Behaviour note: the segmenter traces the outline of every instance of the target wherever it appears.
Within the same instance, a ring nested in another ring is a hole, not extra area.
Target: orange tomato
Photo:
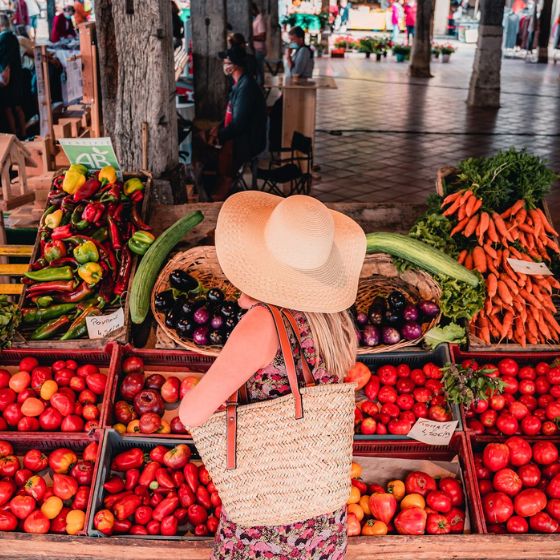
[[[392,494],[399,503],[402,500],[406,493],[405,489],[405,485],[403,481],[399,480],[392,480],[387,485],[387,492]]]
[[[72,510],[67,514],[66,521],[66,531],[68,535],[75,535],[84,529],[85,521],[85,513],[80,510]]]
[[[56,496],[51,496],[45,500],[41,507],[41,511],[47,518],[51,520],[57,517],[62,510],[64,505],[62,499]]]
[[[127,433],[136,433],[140,432],[140,425],[139,418],[128,423],[126,430]]]
[[[45,408],[44,404],[41,400],[36,398],[30,397],[25,400],[21,406],[21,411],[24,416],[32,417],[36,417],[41,415]]]
[[[384,522],[370,519],[363,525],[362,529],[361,534],[365,536],[374,536],[387,535],[388,531],[388,526]]]
[[[401,501],[400,506],[401,510],[404,510],[416,507],[421,509],[425,509],[425,502],[424,498],[419,494],[413,493],[405,496]]]
[[[344,378],[344,382],[349,383],[356,383],[356,387],[355,390],[358,391],[362,389],[367,384],[371,377],[371,372],[368,367],[364,364],[360,362],[356,362],[349,370]]]
[[[113,425],[113,429],[119,433],[120,435],[124,435],[127,431],[127,426],[121,423],[117,423]]]
[[[20,371],[11,376],[9,383],[10,388],[17,393],[19,393],[29,387],[31,380],[30,374],[26,371]]]
[[[159,429],[158,429],[156,433],[159,434],[169,434],[171,433],[171,429],[170,424],[169,422],[163,419],[161,419],[161,425]]]
[[[371,515],[371,512],[369,506],[369,495],[365,495],[360,498],[360,502],[359,503],[361,507],[365,514],[366,515]]]
[[[355,504],[359,503],[361,496],[360,492],[358,488],[352,485],[351,489],[347,504]]]
[[[350,478],[353,479],[358,479],[361,477],[362,471],[362,466],[357,463],[353,462],[351,468],[351,473]]]
[[[53,394],[58,391],[58,386],[55,380],[46,380],[41,387],[40,391],[40,395],[43,400],[50,400]]]
[[[355,515],[357,519],[361,522],[365,516],[364,511],[361,506],[357,503],[352,503],[347,506],[348,511],[349,515],[351,513]]]

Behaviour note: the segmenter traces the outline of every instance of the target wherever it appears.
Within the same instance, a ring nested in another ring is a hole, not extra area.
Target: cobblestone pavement
[[[454,164],[466,157],[488,155],[511,146],[524,148],[547,159],[555,170],[560,171],[560,133],[557,126],[560,121],[560,66],[532,64],[519,59],[504,59],[502,67],[502,106],[498,111],[467,108],[466,99],[475,47],[461,44],[448,65],[434,60],[431,80],[412,79],[408,75],[408,64],[397,64],[392,56],[380,62],[357,55],[342,59],[317,58],[316,68],[319,74],[334,76],[339,89],[319,91],[315,159],[320,166],[320,178],[314,182],[313,193],[324,201],[349,201],[386,202],[394,201],[421,202],[434,190],[436,171],[441,166]],[[556,184],[549,198],[552,215],[560,222],[560,184]]]

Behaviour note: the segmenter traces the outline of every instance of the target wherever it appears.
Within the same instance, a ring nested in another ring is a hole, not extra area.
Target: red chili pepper
[[[196,493],[197,502],[201,505],[207,509],[211,509],[212,505],[209,492],[204,486],[198,486]]]
[[[122,214],[124,210],[124,204],[119,202],[109,214],[109,216],[113,218],[115,221],[120,222],[122,219]]]
[[[132,525],[131,521],[124,519],[126,520],[115,520],[112,528],[115,533],[123,534],[127,534],[131,531]]]
[[[132,206],[131,213],[132,222],[133,222],[135,226],[142,230],[151,230],[152,228],[143,221],[141,217],[138,209],[136,204]]]
[[[117,251],[121,250],[122,246],[123,246],[118,226],[113,218],[110,215],[107,219],[109,230],[109,238],[111,242],[113,248]]]
[[[50,266],[53,267],[57,267],[69,265],[77,268],[80,264],[72,257],[63,257],[58,259],[51,261]]]
[[[110,494],[116,494],[122,492],[125,488],[123,480],[117,475],[113,475],[108,481],[104,483],[103,488]]]
[[[199,481],[198,468],[194,463],[188,463],[184,468],[183,472],[185,476],[186,481],[192,491],[196,494],[199,485]]]
[[[168,489],[172,489],[176,487],[174,482],[167,469],[161,467],[156,470],[155,474],[156,480],[160,488]]]
[[[140,477],[138,484],[142,486],[147,487],[155,480],[156,472],[160,467],[160,465],[158,462],[152,461],[145,466],[143,471]]]
[[[104,499],[104,506],[108,509],[110,509],[121,499],[132,494],[133,493],[129,491],[125,491],[120,493],[107,496]]]
[[[157,462],[161,464],[163,464],[163,458],[168,451],[168,450],[169,449],[162,445],[157,445],[157,446],[153,448],[150,452],[150,459]]]
[[[45,259],[41,258],[40,258],[30,265],[30,270],[34,271],[43,269],[44,268],[48,266],[49,266],[49,264]]]
[[[140,470],[136,468],[133,468],[126,471],[125,476],[125,490],[134,490],[138,483],[140,476]]]
[[[144,460],[144,454],[141,448],[133,448],[119,454],[113,459],[112,468],[114,470],[123,472],[128,470],[142,467]]]
[[[133,203],[138,203],[144,200],[144,195],[143,191],[137,190],[139,191],[134,191],[130,196],[131,199]]]
[[[26,296],[30,297],[35,296],[39,294],[57,292],[71,292],[75,289],[75,285],[73,280],[66,281],[59,281],[41,282],[30,286],[26,288]]]
[[[195,504],[196,498],[195,494],[190,487],[186,484],[181,484],[178,489],[178,496],[182,507],[188,508],[191,505]]]
[[[172,473],[172,477],[174,481],[176,486],[178,487],[184,483],[185,483],[185,478],[183,472],[179,470],[174,470]]]
[[[162,494],[160,493],[154,493],[151,497],[150,502],[150,506],[155,508],[158,504],[162,502],[164,498]]]
[[[153,519],[161,522],[163,518],[167,516],[172,515],[175,510],[179,507],[179,499],[175,496],[165,498],[161,503],[159,503],[156,507],[153,512]]]
[[[125,497],[118,501],[113,507],[113,512],[116,518],[121,521],[126,519],[132,515],[141,504],[142,501],[140,497],[134,494]]]
[[[67,303],[76,303],[81,301],[90,296],[93,292],[85,282],[82,282],[77,289],[72,292],[61,295],[56,297],[55,299],[60,302]]]
[[[67,225],[57,227],[52,231],[51,238],[54,240],[63,240],[68,238],[73,235],[72,228],[71,224],[65,224]]]
[[[74,193],[73,198],[74,202],[79,202],[79,201],[91,198],[99,189],[101,187],[101,183],[95,177],[91,177]]]
[[[130,251],[126,245],[122,247],[121,256],[121,263],[117,279],[113,290],[115,295],[119,296],[123,294],[127,288],[130,275],[132,267],[132,259]]]

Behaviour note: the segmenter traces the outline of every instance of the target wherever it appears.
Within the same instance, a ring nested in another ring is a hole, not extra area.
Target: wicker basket
[[[226,299],[237,299],[239,292],[225,277],[219,265],[214,246],[199,246],[184,252],[178,253],[168,262],[161,272],[153,288],[151,300],[151,306],[153,314],[161,330],[178,345],[196,353],[209,356],[217,356],[222,348],[218,346],[203,346],[197,345],[192,341],[181,339],[176,332],[165,325],[165,314],[155,309],[154,301],[157,294],[170,288],[169,276],[173,270],[180,269],[190,274],[199,281],[207,288],[218,288],[223,291]]]
[[[439,303],[441,295],[441,289],[429,274],[419,270],[407,270],[403,272],[399,272],[390,255],[378,253],[366,256],[361,274],[356,302],[356,309],[367,313],[368,308],[376,296],[387,297],[392,290],[398,290],[404,295],[408,302],[414,304],[423,299]],[[378,353],[397,350],[418,344],[423,337],[409,341],[405,340],[393,345],[379,345],[375,347],[358,347],[358,355]],[[439,322],[441,313],[429,323],[425,323],[422,330],[424,334]]]

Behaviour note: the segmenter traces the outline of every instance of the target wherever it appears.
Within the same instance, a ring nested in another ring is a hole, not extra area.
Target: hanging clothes
[[[520,22],[519,16],[513,12],[510,12],[504,16],[503,24],[504,30],[504,49],[513,49],[516,45]]]

